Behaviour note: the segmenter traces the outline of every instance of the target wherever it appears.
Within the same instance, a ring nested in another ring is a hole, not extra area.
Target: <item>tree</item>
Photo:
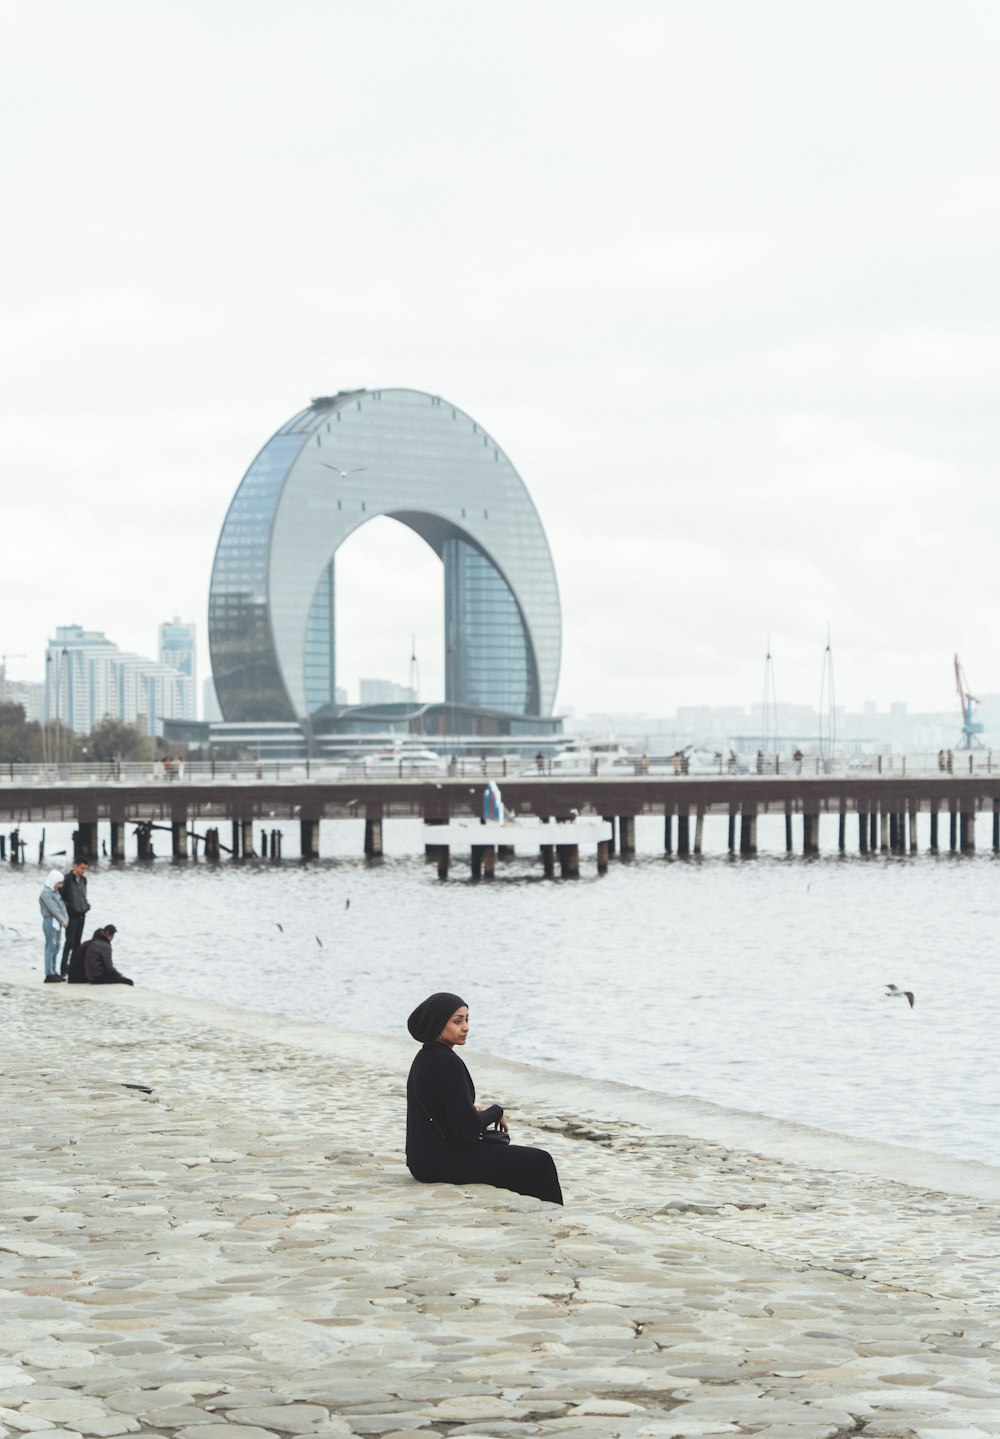
[[[148,736],[138,726],[127,723],[106,715],[95,727],[85,743],[87,749],[96,759],[109,762],[120,760],[144,760],[152,758],[153,746]]]

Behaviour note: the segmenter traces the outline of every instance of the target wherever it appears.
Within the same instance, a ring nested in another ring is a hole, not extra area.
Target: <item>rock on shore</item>
[[[294,1045],[157,995],[51,986],[4,971],[2,1079],[4,1150],[0,1221],[0,1437],[160,1435],[167,1439],[282,1439],[286,1436],[619,1436],[623,1439],[750,1433],[781,1439],[911,1436],[926,1439],[1000,1434],[1000,1213],[993,1201],[748,1152],[617,1117],[610,1092],[604,1113],[567,1113],[572,1081],[558,1085],[558,1107],[538,1092],[511,1115],[518,1141],[542,1143],[555,1154],[567,1200],[564,1210],[493,1189],[415,1185],[401,1162],[405,1046],[396,1065],[339,1053],[326,1028]]]

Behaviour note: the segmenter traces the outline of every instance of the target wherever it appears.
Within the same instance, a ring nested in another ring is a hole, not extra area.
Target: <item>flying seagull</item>
[[[902,997],[907,999],[911,1008],[913,1008],[915,1001],[914,992],[901,989],[894,984],[888,984],[886,987],[886,993],[885,997]]]
[[[339,469],[339,466],[330,464],[327,462],[321,462],[326,468],[330,468],[341,478],[345,478],[354,473],[365,472],[366,467],[356,467],[346,470]]]
[[[319,936],[315,936],[317,945],[321,948],[323,947],[323,943]]]
[[[275,921],[276,926],[283,934],[283,925],[279,922]]]

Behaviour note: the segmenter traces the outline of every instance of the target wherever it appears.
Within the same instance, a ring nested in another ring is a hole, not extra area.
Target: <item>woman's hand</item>
[[[509,1125],[505,1115],[502,1115],[496,1122],[494,1127],[498,1130],[505,1133],[509,1132]]]

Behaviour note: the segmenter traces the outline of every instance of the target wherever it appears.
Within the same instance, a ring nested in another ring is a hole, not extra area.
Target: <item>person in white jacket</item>
[[[63,883],[63,874],[56,868],[48,873],[39,896],[39,905],[42,917],[42,925],[45,942],[44,960],[45,968],[44,982],[62,982],[58,960],[61,931],[66,929],[68,922],[68,912],[59,892]]]

